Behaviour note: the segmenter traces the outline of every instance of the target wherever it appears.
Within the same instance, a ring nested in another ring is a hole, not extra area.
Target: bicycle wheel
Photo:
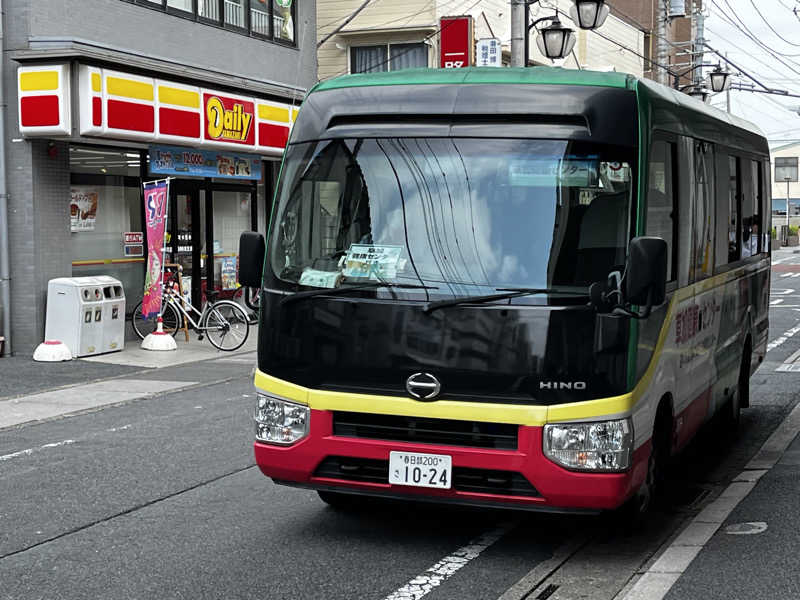
[[[134,309],[131,319],[134,331],[140,339],[143,339],[149,334],[157,330],[157,315],[146,319],[142,314],[142,301]],[[162,306],[163,331],[170,334],[174,337],[180,325],[180,318],[178,313],[174,307],[169,303]]]
[[[253,302],[254,293],[252,288],[243,287],[239,287],[233,295],[232,300],[235,302],[244,310],[248,317],[249,322],[252,324],[257,323],[259,307],[258,302]]]
[[[204,321],[205,333],[212,345],[223,351],[234,351],[243,345],[249,334],[249,324],[246,312],[235,302],[227,300],[222,300],[210,306],[207,311]]]

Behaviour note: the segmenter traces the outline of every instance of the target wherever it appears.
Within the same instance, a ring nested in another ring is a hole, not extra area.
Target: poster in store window
[[[99,195],[97,189],[80,187],[71,187],[70,206],[70,224],[72,232],[93,231],[95,227],[99,199]]]

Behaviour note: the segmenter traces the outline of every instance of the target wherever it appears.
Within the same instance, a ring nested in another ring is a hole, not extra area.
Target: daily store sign
[[[291,127],[299,110],[288,104],[213,90],[86,65],[78,65],[78,88],[74,96],[79,106],[79,133],[84,136],[177,144],[202,148],[228,148],[268,155],[281,155],[288,140]],[[70,111],[70,65],[40,66],[19,66],[18,71],[20,133],[27,137],[62,135],[71,135]]]

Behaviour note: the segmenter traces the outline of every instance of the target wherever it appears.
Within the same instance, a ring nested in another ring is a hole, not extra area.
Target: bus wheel
[[[749,339],[745,344],[741,362],[739,375],[737,384],[737,388],[725,405],[722,412],[722,423],[725,431],[731,434],[735,434],[739,427],[740,422],[741,408],[749,405],[750,379],[750,372],[751,350]]]

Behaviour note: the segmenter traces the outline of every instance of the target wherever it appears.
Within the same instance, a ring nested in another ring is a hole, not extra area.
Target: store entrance
[[[186,294],[191,288],[191,301],[198,309],[205,301],[207,289],[218,291],[220,297],[234,297],[238,289],[238,240],[241,232],[256,229],[256,185],[221,182],[210,179],[173,179],[170,183],[170,196],[166,253],[166,261],[182,265]]]

